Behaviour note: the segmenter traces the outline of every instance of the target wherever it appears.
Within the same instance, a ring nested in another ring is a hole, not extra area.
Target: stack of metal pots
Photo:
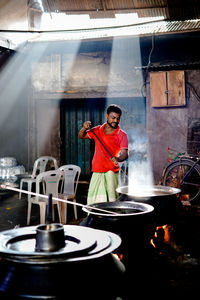
[[[3,157],[1,158],[0,159],[0,183],[12,185],[17,181],[17,177],[16,175],[24,174],[25,173],[25,169],[23,165],[17,165],[17,162],[15,158],[13,157]]]

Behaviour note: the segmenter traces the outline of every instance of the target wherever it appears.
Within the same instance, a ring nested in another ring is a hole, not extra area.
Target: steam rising
[[[127,132],[129,144],[129,157],[127,162],[122,163],[119,176],[119,186],[129,185],[129,190],[135,193],[150,187],[152,187],[153,183],[151,160],[149,156],[148,143],[146,136],[145,121],[145,105],[137,105],[142,111],[139,117],[135,111],[127,111],[126,102],[122,103],[118,104],[126,109],[122,114],[122,118],[119,126]],[[112,95],[113,83],[114,82],[119,84],[115,86],[115,90],[120,89],[119,94],[123,88],[126,89],[126,93],[133,87],[126,84],[131,80],[125,77],[131,73],[135,66],[142,66],[140,43],[139,39],[134,39],[134,43],[132,45],[132,51],[129,51],[120,40],[114,38],[112,45],[109,80],[107,88],[107,105],[113,103]],[[142,72],[138,72],[134,79],[134,86],[142,87],[143,83],[143,79]],[[122,88],[122,79],[125,78],[125,79]],[[130,91],[133,95],[136,92]],[[118,103],[116,100],[115,103]]]
[[[150,160],[148,148],[148,142],[146,138],[146,137],[141,138],[137,141],[134,144],[130,145],[131,150],[130,151],[132,152],[131,159],[129,163],[129,191],[134,193],[138,190],[140,190],[141,186],[146,187],[152,187],[153,183],[153,179],[151,162]]]
[[[145,136],[141,136],[135,135],[134,142],[129,144],[129,153],[128,164],[126,161],[126,167],[122,164],[120,172],[119,186],[128,185],[128,193],[140,196],[141,192],[145,195],[145,192],[149,194],[149,189],[152,188],[154,180],[153,178],[151,160],[149,155],[148,146],[148,142]]]

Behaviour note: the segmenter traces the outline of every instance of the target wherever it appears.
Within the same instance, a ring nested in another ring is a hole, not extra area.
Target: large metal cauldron
[[[122,202],[118,201],[113,202],[108,202],[92,204],[82,209],[89,214],[83,221],[80,225],[98,229],[107,230],[111,231],[118,234],[122,238],[122,243],[118,251],[122,253],[128,252],[137,251],[147,245],[155,230],[153,222],[153,213],[154,209],[151,205],[144,203],[138,203],[131,201]],[[94,207],[106,210],[111,213],[103,213],[93,210]],[[117,215],[112,214],[117,212]]]
[[[117,201],[132,201],[136,202],[145,203],[154,206],[154,220],[157,225],[161,225],[170,224],[176,217],[178,212],[180,212],[182,205],[178,197],[178,196],[181,191],[180,189],[167,186],[155,185],[151,187],[142,186],[138,187],[135,192],[131,186],[122,186],[117,188],[117,191],[120,195]]]
[[[0,233],[0,299],[74,299],[78,300],[83,299],[104,299],[111,300],[121,296],[119,286],[116,282],[123,281],[125,269],[124,265],[113,256],[112,252],[119,247],[121,241],[120,237],[113,233],[74,225],[48,224],[35,227],[26,227],[5,231]]]

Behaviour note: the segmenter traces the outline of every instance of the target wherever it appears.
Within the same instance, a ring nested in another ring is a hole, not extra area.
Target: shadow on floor
[[[27,226],[27,198],[24,194],[20,200],[18,197],[18,193],[0,191],[0,231],[11,229],[18,227],[22,227]],[[81,207],[77,207],[78,216],[78,220],[74,219],[73,209],[73,205],[68,205],[67,210],[68,210],[67,217],[67,224],[71,224],[78,225],[86,215],[82,210]],[[30,226],[38,225],[40,221],[39,216],[39,205],[32,205],[31,221]],[[55,222],[59,222],[57,211],[55,211]],[[82,201],[86,201],[83,197]]]

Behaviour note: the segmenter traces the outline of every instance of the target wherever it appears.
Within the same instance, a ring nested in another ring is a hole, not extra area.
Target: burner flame
[[[165,225],[156,227],[156,232],[155,230],[154,237],[150,240],[150,244],[155,248],[157,248],[159,243],[159,246],[161,243],[170,244],[171,240],[171,234],[172,226],[167,224]]]
[[[112,254],[117,260],[122,261],[123,259],[123,254],[119,253],[114,253]]]

